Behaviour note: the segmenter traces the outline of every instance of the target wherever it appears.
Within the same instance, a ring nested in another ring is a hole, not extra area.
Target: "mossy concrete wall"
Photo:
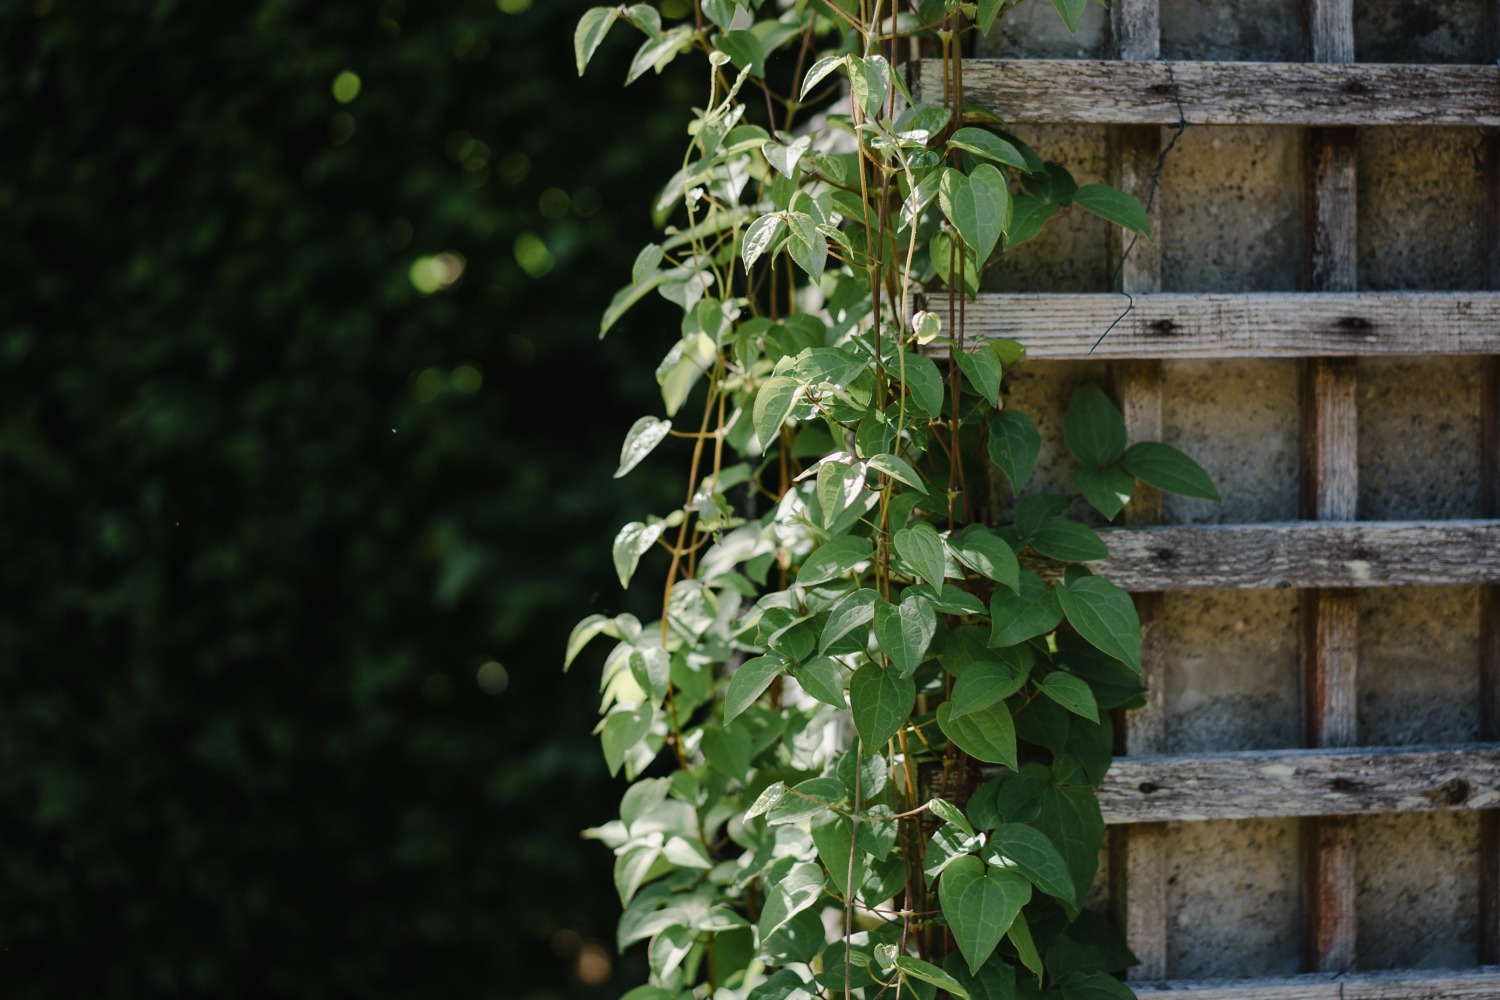
[[[1295,291],[1301,282],[1302,138],[1297,129],[1199,127],[1184,132],[1160,173],[1164,291]],[[1292,747],[1301,743],[1297,599],[1294,591],[1169,594],[1165,601],[1167,744],[1176,752]],[[1298,824],[1279,821],[1178,823],[1169,828],[1169,975],[1174,978],[1285,974],[1301,971]],[[1472,152],[1485,133],[1478,128],[1361,129],[1358,168],[1358,284],[1363,289],[1483,289],[1483,189]],[[1359,362],[1360,519],[1480,517],[1478,364],[1463,358],[1373,359]],[[1170,523],[1222,523],[1296,519],[1299,493],[1299,420],[1295,361],[1167,362],[1164,371],[1164,439],[1197,457],[1221,487],[1223,505],[1168,497],[1164,514]],[[1358,718],[1361,742],[1375,746],[1477,740],[1478,597],[1471,586],[1366,591],[1359,596]],[[1358,826],[1358,963],[1363,969],[1472,966],[1477,963],[1477,819],[1471,814],[1437,813],[1361,819]],[[1296,61],[1302,57],[1299,5],[1295,0],[1162,0],[1162,55],[1168,59]],[[1357,58],[1363,61],[1484,63],[1479,2],[1369,0],[1356,5]],[[1104,223],[1074,212],[1004,260],[988,279],[991,291],[1110,291],[1115,267]],[[981,56],[1108,58],[1111,44],[1107,12],[1095,5],[1071,36],[1046,0],[1033,0],[1010,11],[978,49]],[[1061,414],[1070,390],[1082,379],[1107,380],[1106,364],[1032,362],[1010,378],[1011,401],[1037,416],[1048,455],[1062,456]],[[1015,129],[1047,158],[1064,163],[1081,183],[1108,181],[1108,133],[1101,128],[1058,126]],[[1065,462],[1044,463],[1030,489],[1072,491]]]

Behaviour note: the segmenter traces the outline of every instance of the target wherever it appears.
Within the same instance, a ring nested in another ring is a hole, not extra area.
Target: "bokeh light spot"
[[[540,213],[550,219],[559,219],[565,216],[571,208],[572,199],[568,193],[560,188],[553,187],[545,190],[538,199],[538,205]]]
[[[529,158],[524,154],[514,151],[509,151],[500,158],[498,168],[503,179],[507,182],[513,184],[520,183],[528,175],[531,165]]]
[[[450,252],[443,252],[435,255],[420,257],[411,264],[409,271],[409,279],[415,289],[423,294],[431,294],[448,288],[462,275],[467,262],[461,255]]]
[[[497,0],[497,5],[502,12],[513,15],[518,15],[525,12],[531,5],[531,0]]]
[[[355,100],[361,90],[362,82],[360,77],[355,73],[349,70],[344,70],[335,77],[331,87],[332,93],[336,101],[341,104],[347,104]]]
[[[534,233],[524,232],[516,240],[514,246],[514,254],[517,261],[525,272],[533,278],[543,277],[551,271],[555,263],[553,256],[543,240]]]
[[[608,981],[612,972],[612,961],[607,950],[598,944],[590,942],[583,947],[577,958],[575,969],[578,979],[586,985],[595,986],[602,985]]]
[[[454,389],[464,393],[474,393],[481,387],[483,379],[482,373],[475,365],[467,364],[461,364],[453,370],[451,378]]]
[[[505,668],[499,662],[489,661],[480,666],[476,674],[476,682],[483,692],[490,695],[498,695],[505,691],[509,684],[509,676]]]

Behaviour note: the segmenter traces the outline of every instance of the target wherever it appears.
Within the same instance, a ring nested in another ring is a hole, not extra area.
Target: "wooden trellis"
[[[1355,713],[1356,588],[1464,583],[1480,584],[1481,739],[1500,740],[1500,520],[1358,522],[1356,359],[1389,355],[1483,355],[1481,500],[1485,517],[1500,518],[1500,292],[1359,292],[1355,281],[1356,128],[1401,125],[1500,125],[1500,67],[1355,63],[1353,0],[1304,0],[1306,63],[1160,62],[1159,0],[1112,0],[1113,60],[968,60],[964,70],[964,96],[1014,123],[1074,123],[1110,126],[1113,181],[1145,202],[1162,152],[1162,124],[1279,125],[1305,128],[1304,292],[1264,294],[1162,294],[1161,255],[1142,240],[1122,261],[1118,285],[1134,302],[1122,318],[1122,294],[983,294],[965,310],[967,336],[1022,337],[1034,358],[1109,358],[1113,383],[1133,440],[1161,438],[1163,358],[1301,358],[1302,522],[1209,527],[1150,527],[1162,519],[1161,497],[1150,490],[1127,507],[1128,526],[1104,532],[1112,555],[1097,571],[1135,592],[1145,631],[1144,677],[1149,703],[1125,717],[1123,751],[1100,794],[1111,835],[1111,905],[1142,965],[1132,973],[1141,995],[1331,999],[1500,997],[1500,742],[1439,746],[1359,747]],[[1283,751],[1166,755],[1164,656],[1158,623],[1162,592],[1195,588],[1290,588],[1299,589],[1305,746]],[[1167,981],[1166,822],[1296,817],[1302,821],[1304,976],[1205,982]],[[1355,971],[1355,815],[1480,809],[1480,963],[1474,970]],[[1491,289],[1500,287],[1500,156],[1487,152],[1486,265]],[[941,92],[941,65],[927,59],[912,65],[911,81],[920,101]],[[1496,53],[1496,3],[1486,0],[1488,40]]]

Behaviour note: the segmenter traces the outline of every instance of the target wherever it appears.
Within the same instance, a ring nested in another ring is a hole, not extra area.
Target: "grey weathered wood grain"
[[[1133,302],[1123,294],[982,294],[968,304],[965,317],[965,336],[977,347],[983,338],[1024,339],[1030,358],[1142,358],[1185,359],[1411,355],[1422,354],[1465,355],[1500,353],[1500,292],[1312,292],[1307,293],[1191,294],[1133,294]]]
[[[1500,997],[1500,968],[1490,967],[1461,970],[1431,969],[1370,972],[1320,973],[1289,977],[1225,980],[1183,980],[1137,983],[1132,986],[1140,1000],[1495,1000]]]
[[[1500,582],[1500,520],[1456,520],[1428,522],[1272,522],[1260,524],[1103,529],[1100,534],[1110,551],[1110,558],[1088,564],[1094,572],[1131,591],[1206,589],[1273,589],[1324,587],[1359,587]]]
[[[1290,817],[1313,817],[1485,809],[1500,805],[1500,744],[1487,743],[1428,747],[1361,748],[1260,751],[1181,755],[1149,755],[1117,758],[1099,790],[1100,806],[1107,824]]]
[[[1167,842],[1165,824],[1143,824],[1115,830],[1110,839],[1110,904],[1115,918],[1140,963],[1127,972],[1130,979],[1165,977],[1168,957]],[[1143,631],[1142,680],[1147,690],[1144,706],[1125,714],[1122,733],[1125,754],[1155,753],[1165,749],[1165,687],[1166,653],[1161,632],[1161,594],[1143,593],[1134,596]],[[1162,148],[1161,128],[1150,124],[1115,128],[1110,135],[1111,181],[1145,206],[1157,241],[1161,238],[1160,201],[1152,198],[1152,179]],[[1160,440],[1162,427],[1162,362],[1124,358],[1110,367],[1110,379],[1131,440]],[[1124,60],[1156,59],[1160,49],[1159,0],[1115,0],[1110,9],[1115,57]],[[1119,260],[1117,288],[1130,292],[1158,292],[1162,285],[1162,259],[1158,242],[1141,239],[1116,225],[1108,228],[1110,260]],[[1163,511],[1161,492],[1147,484],[1137,484],[1136,501],[1126,513],[1127,524],[1138,525],[1160,522]]]
[[[1494,66],[1340,63],[1172,62],[1170,79],[1166,63],[1100,60],[969,60],[964,63],[965,97],[1013,123],[1147,124],[1172,125],[1179,120],[1172,79],[1181,98],[1183,115],[1191,125],[1357,126],[1366,125],[1456,125],[1491,126],[1500,124],[1500,69]],[[941,61],[925,58],[911,70],[918,101],[939,101],[942,83]]]

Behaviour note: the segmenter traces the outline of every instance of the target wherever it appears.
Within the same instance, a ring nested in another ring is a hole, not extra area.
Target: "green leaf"
[[[1128,987],[1104,971],[1069,975],[1059,983],[1062,1000],[1134,1000],[1134,994]]]
[[[947,558],[943,539],[929,522],[924,521],[899,530],[895,534],[893,540],[897,553],[912,566],[925,581],[939,587],[944,578]]]
[[[771,213],[758,218],[747,228],[743,237],[741,252],[744,267],[748,272],[775,242],[785,225],[785,219],[781,213]]]
[[[652,869],[658,867],[657,862],[661,860],[662,848],[656,844],[643,843],[627,847],[616,857],[613,875],[615,884],[622,906],[627,906],[642,884],[652,876]],[[655,875],[661,876],[671,866],[661,866]]]
[[[647,244],[638,254],[632,268],[632,281],[636,283],[643,283],[655,274],[664,256],[664,249],[658,244]]]
[[[791,235],[789,250],[795,263],[807,273],[814,284],[820,282],[826,265],[827,255],[826,239],[818,229],[818,225],[811,215],[804,212],[792,211],[787,214]]]
[[[1055,671],[1043,677],[1039,685],[1040,692],[1050,699],[1073,713],[1096,723],[1099,722],[1098,707],[1094,696],[1088,684],[1082,679],[1061,671]]]
[[[975,251],[960,239],[956,239],[947,231],[940,230],[932,235],[929,245],[929,257],[938,276],[950,288],[957,289],[957,269],[962,266],[964,287],[970,295],[979,293],[981,270]]]
[[[1122,464],[1129,473],[1160,489],[1188,497],[1217,501],[1221,498],[1210,477],[1196,461],[1171,446],[1157,442],[1140,442],[1131,446],[1125,453]]]
[[[1079,18],[1087,6],[1088,0],[1054,0],[1054,4],[1071,33],[1076,33]]]
[[[670,421],[647,416],[636,421],[628,432],[621,450],[620,464],[613,478],[620,478],[629,472],[668,436],[672,425]]]
[[[1112,186],[1103,184],[1093,184],[1078,188],[1073,197],[1074,204],[1097,216],[1141,235],[1154,242],[1149,216],[1138,200],[1131,195]]]
[[[620,819],[628,832],[639,819],[650,814],[666,800],[669,783],[664,777],[656,779],[642,779],[629,787],[622,796],[619,811]]]
[[[831,809],[848,795],[847,789],[838,779],[826,776],[805,780],[787,791],[767,810],[767,822],[773,825],[782,825],[799,822]]]
[[[1006,234],[1005,246],[1007,250],[1036,237],[1042,232],[1046,225],[1060,210],[1061,206],[1030,194],[1023,193],[1016,196],[1013,201],[1011,224]]]
[[[817,495],[822,511],[821,524],[826,531],[836,534],[852,525],[875,498],[874,494],[865,492],[865,469],[863,465],[849,462],[824,461],[817,470]]]
[[[1099,577],[1085,575],[1054,590],[1062,611],[1081,636],[1104,653],[1125,663],[1138,673],[1141,668],[1142,637],[1140,620],[1130,595],[1119,587]]]
[[[761,149],[769,164],[785,177],[795,178],[798,162],[811,146],[812,135],[804,135],[786,144],[774,141],[769,141],[763,144]]]
[[[770,451],[779,439],[780,429],[793,410],[802,395],[803,387],[796,379],[786,376],[774,376],[763,382],[757,393],[753,409],[753,419],[757,435],[763,450]]]
[[[925,494],[928,490],[919,473],[909,463],[895,455],[887,454],[877,454],[868,459],[867,466],[883,473]]]
[[[944,958],[944,968],[962,982],[970,994],[971,1000],[1016,1000],[1016,968],[1007,962],[988,962],[975,974],[969,973],[962,955],[954,950]]]
[[[998,355],[986,344],[981,344],[976,350],[960,352],[957,358],[959,366],[980,397],[991,407],[997,406],[999,402],[1000,388],[1003,369]]]
[[[991,459],[1008,478],[1013,493],[1017,494],[1024,488],[1036,466],[1040,450],[1040,436],[1035,424],[1029,416],[1017,410],[1007,409],[990,415],[988,422],[988,452]]]
[[[1117,464],[1111,464],[1102,469],[1080,466],[1074,470],[1075,481],[1085,500],[1106,518],[1112,520],[1123,508],[1133,495],[1136,477]]]
[[[983,838],[968,829],[950,823],[938,828],[928,839],[923,855],[922,870],[929,884],[939,877],[946,868],[958,859],[969,855],[982,844]]]
[[[955,745],[974,758],[990,763],[1004,764],[1014,769],[1018,767],[1014,721],[1007,706],[1002,702],[957,718],[952,717],[952,702],[946,701],[939,705],[936,715],[940,729]]]
[[[979,0],[977,18],[977,23],[981,34],[988,34],[996,18],[1008,0]]]
[[[990,529],[981,525],[969,525],[956,540],[950,539],[949,543],[959,561],[988,579],[998,582],[1014,591],[1019,591],[1019,564],[1014,552],[1006,542]]]
[[[870,749],[883,747],[905,724],[915,703],[916,693],[915,683],[910,676],[904,676],[895,669],[886,669],[875,663],[867,662],[851,678],[849,690],[850,705],[856,729],[864,745]]]
[[[903,596],[919,595],[930,604],[938,613],[965,616],[986,614],[987,608],[976,596],[958,586],[945,584],[940,591],[926,585],[911,585],[903,592]]]
[[[843,597],[830,611],[819,641],[819,653],[825,653],[834,643],[872,621],[878,593],[872,589],[862,588]]]
[[[1078,522],[1061,518],[1054,518],[1045,522],[1031,534],[1029,541],[1042,554],[1065,561],[1076,562],[1104,559],[1109,556],[1108,548],[1095,532],[1085,525]]]
[[[792,866],[786,873],[773,881],[768,879],[767,894],[758,925],[759,934],[762,940],[768,937],[798,914],[817,903],[822,897],[826,879],[822,870],[816,863],[804,862]]]
[[[593,638],[611,628],[613,624],[613,620],[603,615],[593,613],[577,623],[570,634],[567,644],[563,669],[565,673],[577,655]]]
[[[746,812],[744,817],[747,821],[768,813],[786,798],[788,789],[783,782],[778,781],[772,784],[762,791],[750,808]]]
[[[1065,513],[1072,504],[1072,498],[1064,494],[1034,493],[1021,498],[1016,505],[1013,515],[1013,527],[1019,538],[1027,539],[1049,521]]]
[[[1014,145],[986,130],[974,127],[966,127],[956,130],[948,141],[949,147],[963,150],[988,159],[1024,170],[1027,168],[1026,160]]]
[[[987,163],[978,166],[967,176],[955,168],[945,168],[939,186],[939,202],[944,214],[966,243],[974,249],[977,260],[982,264],[993,251],[1001,237],[1009,210],[1009,192],[1003,176],[996,167]]]
[[[995,661],[982,661],[969,664],[955,682],[952,689],[950,719],[958,719],[977,711],[987,709],[1012,695],[1024,685],[1029,673],[1014,664]]]
[[[864,111],[867,118],[879,120],[889,95],[891,83],[889,63],[882,57],[877,55],[858,59],[851,58],[849,62],[851,85],[854,96]]]
[[[877,640],[903,676],[910,677],[921,663],[936,632],[937,623],[934,608],[920,595],[905,595],[899,607],[881,599],[877,600],[874,611],[874,627]]]
[[[658,73],[677,56],[690,39],[692,32],[691,28],[679,27],[666,32],[658,39],[648,39],[637,52],[627,73],[626,84],[632,83],[649,69]]]
[[[985,862],[993,866],[1021,874],[1044,892],[1064,901],[1072,913],[1076,913],[1080,903],[1077,890],[1063,857],[1046,834],[1031,826],[1018,823],[1006,823],[993,830],[980,856]]]
[[[631,709],[618,709],[610,714],[604,721],[601,732],[601,744],[611,776],[616,774],[625,760],[626,754],[648,735],[655,712],[648,702]]]
[[[804,587],[825,583],[852,571],[860,564],[871,559],[871,544],[869,539],[855,536],[841,536],[824,543],[809,556],[798,572],[796,582]]]
[[[670,663],[668,653],[659,646],[631,651],[629,658],[629,668],[638,685],[659,705],[666,696],[670,678]]]
[[[613,548],[613,563],[623,587],[628,587],[641,555],[645,553],[659,538],[665,527],[665,522],[654,518],[652,523],[632,522],[621,528],[614,541]]]
[[[896,958],[895,965],[904,977],[920,980],[947,991],[958,1000],[973,1000],[961,983],[938,967],[915,957],[901,955]]]
[[[747,777],[754,751],[752,739],[743,726],[724,726],[708,725],[703,728],[701,748],[708,765],[727,777],[743,783]]]
[[[786,661],[779,656],[767,655],[750,659],[741,664],[730,678],[724,702],[724,723],[727,724],[755,702],[771,683],[786,667]]]
[[[1064,616],[1057,589],[1049,590],[1042,579],[1030,570],[1020,573],[1020,586],[1017,594],[997,589],[991,599],[992,632],[989,645],[997,647],[1011,646],[1055,629]]]
[[[841,710],[847,707],[842,684],[842,669],[834,660],[825,656],[818,656],[808,660],[792,669],[792,676],[809,695],[821,702]]]
[[[1023,965],[1037,977],[1037,985],[1041,984],[1044,974],[1043,962],[1032,937],[1024,912],[1018,914],[1007,934]]]
[[[1066,410],[1064,422],[1065,440],[1070,451],[1082,464],[1099,467],[1113,463],[1124,453],[1127,442],[1127,433],[1124,420],[1120,411],[1098,386],[1091,383],[1082,383],[1074,393]]]
[[[896,372],[918,410],[931,419],[936,419],[940,416],[944,400],[944,384],[942,375],[935,363],[928,356],[903,352]]]
[[[1047,836],[1064,857],[1074,887],[1092,886],[1098,863],[1098,854],[1104,834],[1104,825],[1094,790],[1086,787],[1061,787],[1049,784],[1042,790],[1040,811],[1033,825]]]
[[[1022,908],[1031,899],[1032,887],[1026,879],[1013,873],[990,868],[977,858],[963,857],[951,863],[942,875],[939,892],[941,908],[971,974],[977,972],[994,951]]]
[[[574,43],[576,65],[579,76],[583,75],[591,58],[617,19],[616,7],[599,7],[588,10],[581,18],[575,30]]]
[[[764,78],[765,74],[765,53],[760,40],[753,31],[740,29],[721,33],[714,39],[715,47],[729,56],[736,68],[749,70],[751,76]]]
[[[848,57],[843,55],[825,57],[816,61],[808,71],[805,77],[800,90],[798,100],[805,100],[809,92],[819,83],[830,74],[846,63]]]
[[[855,849],[851,820],[847,817],[831,812],[822,815],[812,824],[809,831],[818,855],[840,894],[847,899],[851,893],[849,882],[852,853],[853,857],[853,883],[855,892],[863,880],[865,872],[865,852]]]
[[[668,353],[656,370],[656,378],[661,387],[667,415],[672,417],[680,407],[697,381],[713,367],[718,348],[713,339],[700,331],[687,334]]]
[[[968,836],[973,836],[975,831],[958,807],[941,798],[933,798],[927,804],[928,808],[934,815],[948,823],[954,824]]]

